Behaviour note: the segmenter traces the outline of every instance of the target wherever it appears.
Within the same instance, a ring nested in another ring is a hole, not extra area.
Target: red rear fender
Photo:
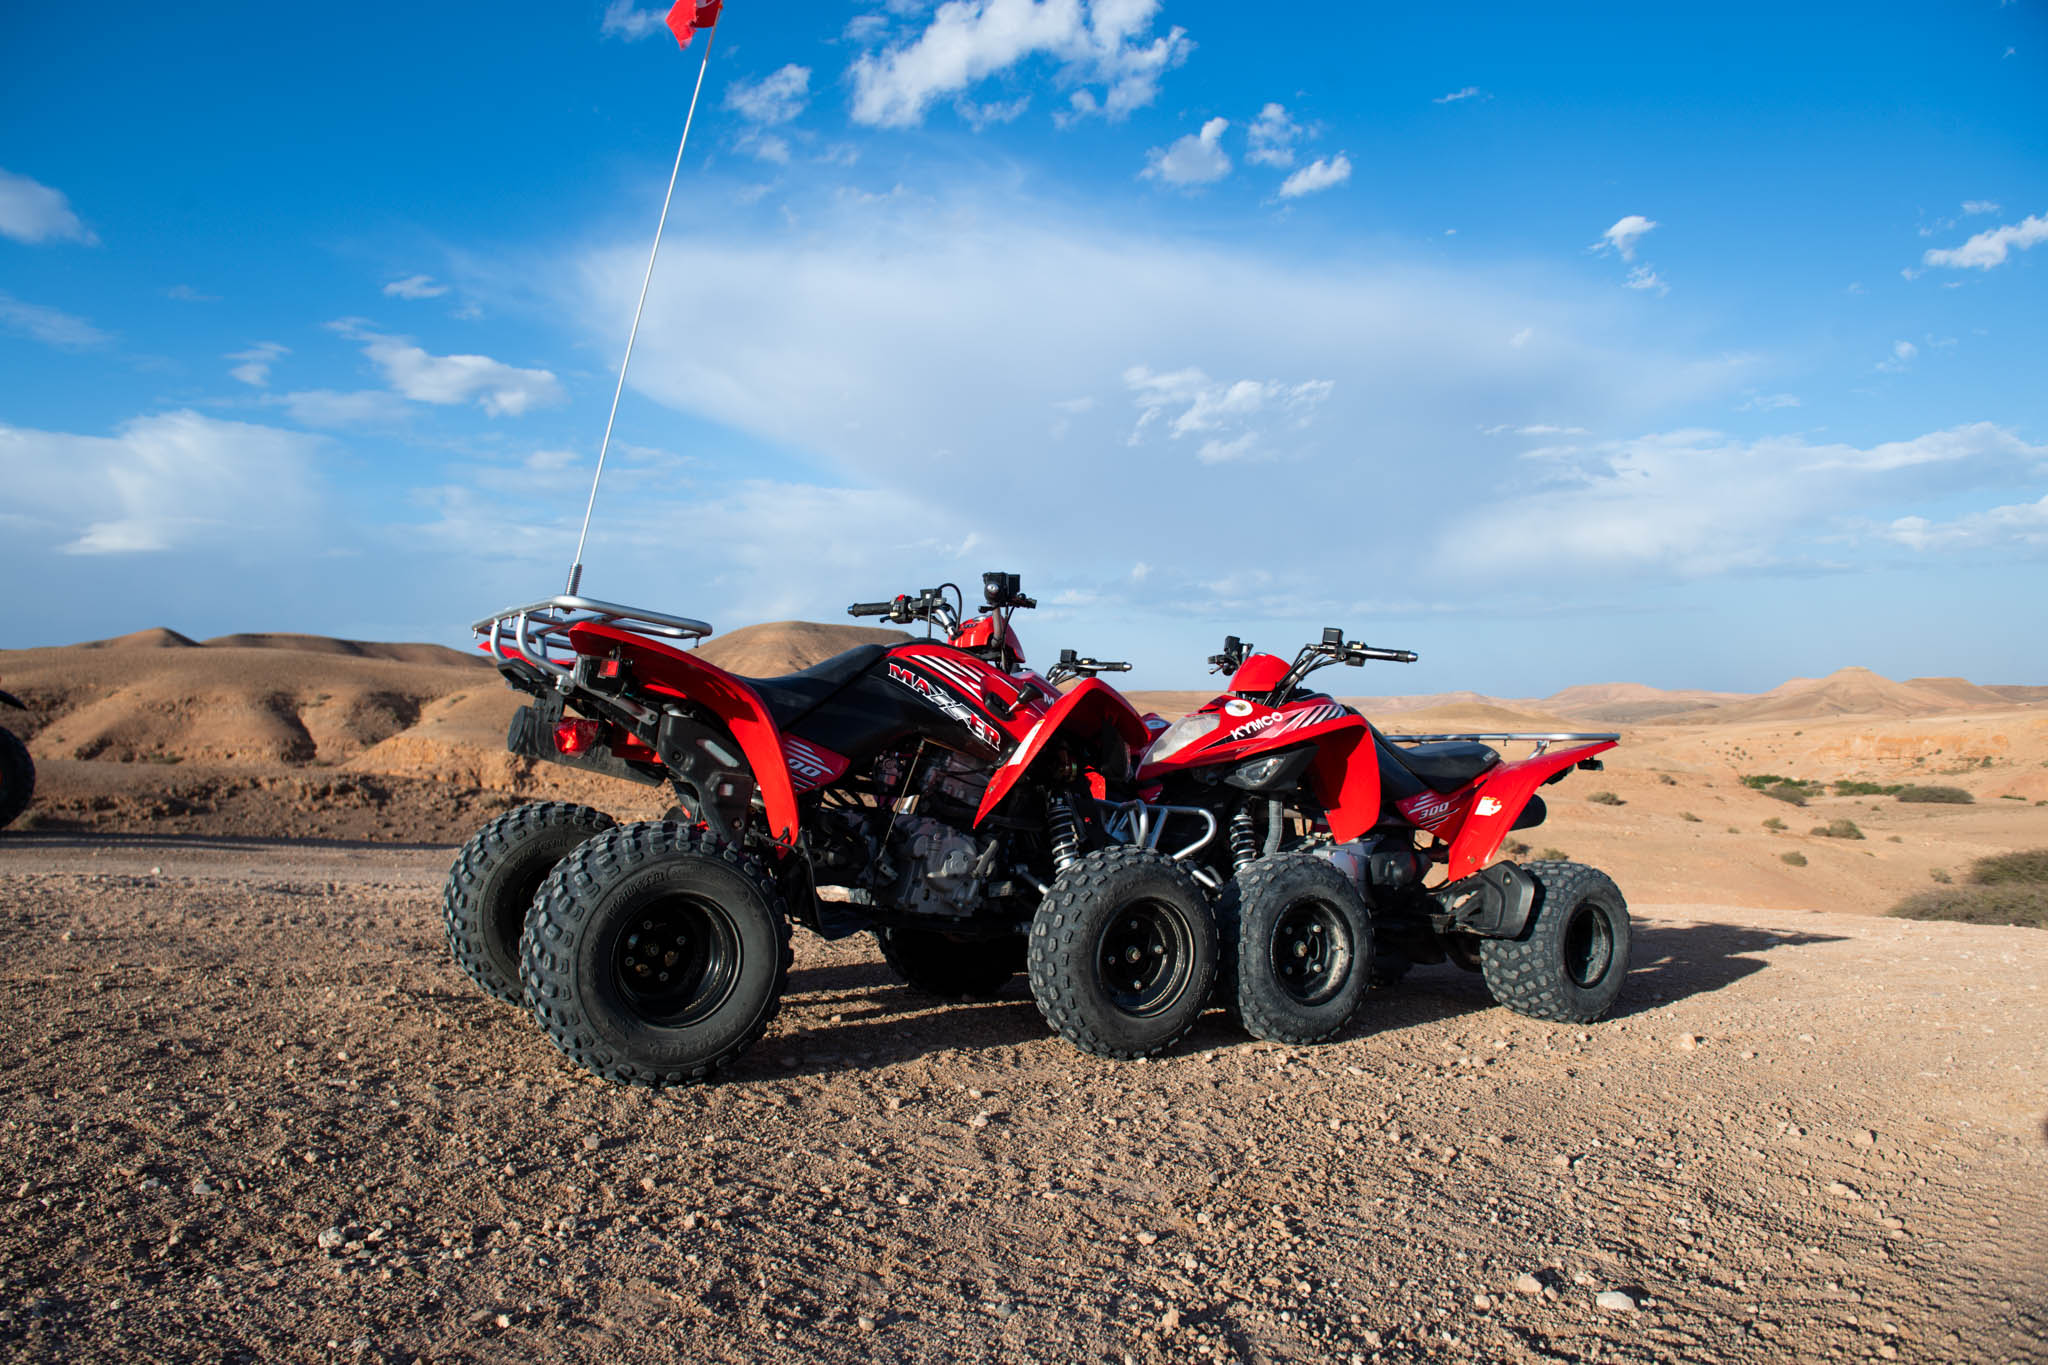
[[[1608,740],[1542,754],[1496,766],[1481,776],[1474,788],[1468,788],[1474,798],[1469,813],[1450,844],[1447,863],[1449,879],[1455,881],[1480,870],[1490,862],[1532,796],[1547,778],[1615,745],[1616,741]]]
[[[741,679],[685,653],[616,627],[597,624],[572,625],[569,636],[579,655],[606,657],[616,651],[632,663],[633,677],[670,690],[709,709],[726,725],[740,746],[760,790],[768,828],[774,838],[785,843],[795,842],[800,827],[797,806],[780,732],[759,696]]]
[[[1067,730],[1093,737],[1105,723],[1112,725],[1123,742],[1135,752],[1149,742],[1151,735],[1143,721],[1121,694],[1097,678],[1085,679],[1053,705],[1033,727],[989,782],[975,820],[977,826],[999,805],[1057,735]]]

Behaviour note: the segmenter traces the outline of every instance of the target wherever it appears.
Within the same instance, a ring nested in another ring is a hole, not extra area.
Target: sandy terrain
[[[1607,768],[1544,790],[1553,817],[1524,838],[1613,871],[1639,918],[1634,970],[1613,1019],[1583,1029],[1536,1023],[1492,1006],[1477,978],[1436,966],[1374,996],[1349,1035],[1314,1050],[1249,1043],[1214,1018],[1168,1059],[1128,1066],[1082,1056],[1051,1036],[1019,984],[989,1006],[933,1006],[894,983],[866,940],[800,940],[788,1004],[765,1040],[720,1084],[657,1096],[605,1086],[570,1067],[520,1013],[483,998],[446,958],[437,901],[454,843],[518,800],[563,795],[632,818],[665,805],[660,792],[513,761],[501,748],[513,697],[485,666],[449,650],[259,635],[198,644],[163,630],[72,649],[0,652],[0,684],[22,695],[42,781],[32,815],[0,842],[0,1355],[13,1359],[422,1360],[1673,1361],[2048,1360],[2048,934],[1879,918],[1885,905],[1983,853],[2047,845],[2048,694],[1932,678],[1896,684],[1856,669],[1749,697],[1599,685],[1540,699],[1388,698],[1366,703],[1385,729],[1625,728]],[[1826,796],[1796,808],[1740,785],[1755,773],[1963,785],[1967,807]],[[736,668],[770,674],[844,647],[834,628],[779,626],[724,637]],[[1807,832],[1847,817],[1863,840]]]

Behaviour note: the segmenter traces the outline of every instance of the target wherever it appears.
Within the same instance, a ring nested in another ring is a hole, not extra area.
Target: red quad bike
[[[780,1005],[795,923],[831,939],[870,929],[889,964],[913,986],[957,1001],[990,997],[1021,969],[1052,1027],[1084,1050],[1119,1058],[1153,1054],[1176,1042],[1202,1011],[1213,989],[1216,954],[1214,916],[1200,887],[1168,857],[1110,836],[1097,797],[1129,794],[1132,763],[1152,733],[1119,693],[1089,674],[1118,666],[1069,657],[1046,678],[1025,671],[1009,616],[1032,604],[1013,573],[984,575],[986,611],[966,621],[952,585],[849,610],[938,629],[941,639],[859,646],[793,675],[762,679],[733,676],[678,646],[711,633],[704,622],[568,595],[505,611],[476,625],[508,681],[535,699],[516,714],[507,742],[511,752],[672,789],[672,819],[618,826],[597,810],[555,802],[523,807],[493,821],[457,857],[443,903],[456,960],[493,994],[527,1003],[564,1053],[607,1079],[656,1087],[706,1077],[759,1039]],[[843,887],[845,900],[822,900],[820,887]]]
[[[1506,834],[1541,823],[1546,809],[1536,790],[1578,768],[1599,769],[1595,755],[1616,745],[1617,734],[1385,735],[1353,709],[1302,686],[1309,673],[1332,664],[1416,660],[1413,652],[1368,647],[1328,628],[1290,663],[1229,638],[1211,665],[1232,672],[1228,692],[1161,732],[1143,757],[1138,778],[1143,797],[1165,808],[1203,807],[1227,828],[1228,838],[1198,845],[1201,880],[1220,889],[1221,993],[1255,1036],[1296,1043],[1320,1041],[1344,1028],[1369,985],[1392,984],[1414,963],[1451,961],[1482,974],[1495,1000],[1533,1018],[1589,1022],[1610,1008],[1627,970],[1631,932],[1624,898],[1609,876],[1566,861],[1493,862]],[[1531,756],[1506,762],[1488,741],[1533,742]]]
[[[35,771],[32,758],[25,744],[10,731],[0,727],[0,828],[5,828],[21,815],[31,800],[35,784]],[[0,705],[26,711],[25,705],[10,693],[0,690]]]

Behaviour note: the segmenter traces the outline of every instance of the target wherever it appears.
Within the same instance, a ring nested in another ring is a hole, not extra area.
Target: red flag
[[[722,0],[677,0],[667,16],[666,24],[675,35],[680,47],[687,49],[696,31],[714,27],[722,6]]]

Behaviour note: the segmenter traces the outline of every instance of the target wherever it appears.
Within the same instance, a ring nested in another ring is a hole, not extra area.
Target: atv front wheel
[[[543,1028],[566,1055],[605,1079],[654,1088],[703,1078],[729,1064],[762,1036],[778,1009],[791,962],[789,918],[775,878],[757,859],[699,829],[663,820],[620,826],[585,843],[549,873],[529,912],[523,950],[525,997]]]
[[[0,829],[10,824],[26,809],[33,794],[35,783],[35,771],[31,755],[23,742],[10,731],[0,728]]]
[[[1187,872],[1161,854],[1123,845],[1087,854],[1058,876],[1034,915],[1027,960],[1032,991],[1041,1013],[1055,1030],[1082,1050],[1105,1057],[1131,1059],[1161,1053],[1186,1033],[1207,1004],[1215,979],[1217,948],[1216,922],[1202,891]]]
[[[450,870],[443,896],[444,930],[455,963],[486,992],[508,1003],[521,1004],[520,942],[529,909],[542,882],[558,863],[579,845],[616,825],[610,816],[589,807],[553,802],[523,805],[490,821],[463,846]]]
[[[1528,1016],[1561,1022],[1584,1023],[1597,1019],[1612,1006],[1628,970],[1631,934],[1627,908],[1620,890],[1604,872],[1572,862],[1540,861],[1521,865],[1538,881],[1538,892],[1530,924],[1518,939],[1483,939],[1480,945],[1481,970],[1489,990],[1499,1003]]]
[[[959,1002],[991,1000],[1026,964],[1027,939],[1022,935],[1008,935],[994,939],[958,940],[936,930],[899,926],[882,926],[874,931],[886,963],[913,989],[944,1000]]]
[[[1332,862],[1312,855],[1295,853],[1265,856],[1242,868],[1226,887],[1218,916],[1224,956],[1234,969],[1236,1010],[1247,1031],[1259,1039],[1297,1044],[1319,1043],[1335,1035],[1352,1019],[1366,992],[1374,954],[1369,912],[1357,889]]]

